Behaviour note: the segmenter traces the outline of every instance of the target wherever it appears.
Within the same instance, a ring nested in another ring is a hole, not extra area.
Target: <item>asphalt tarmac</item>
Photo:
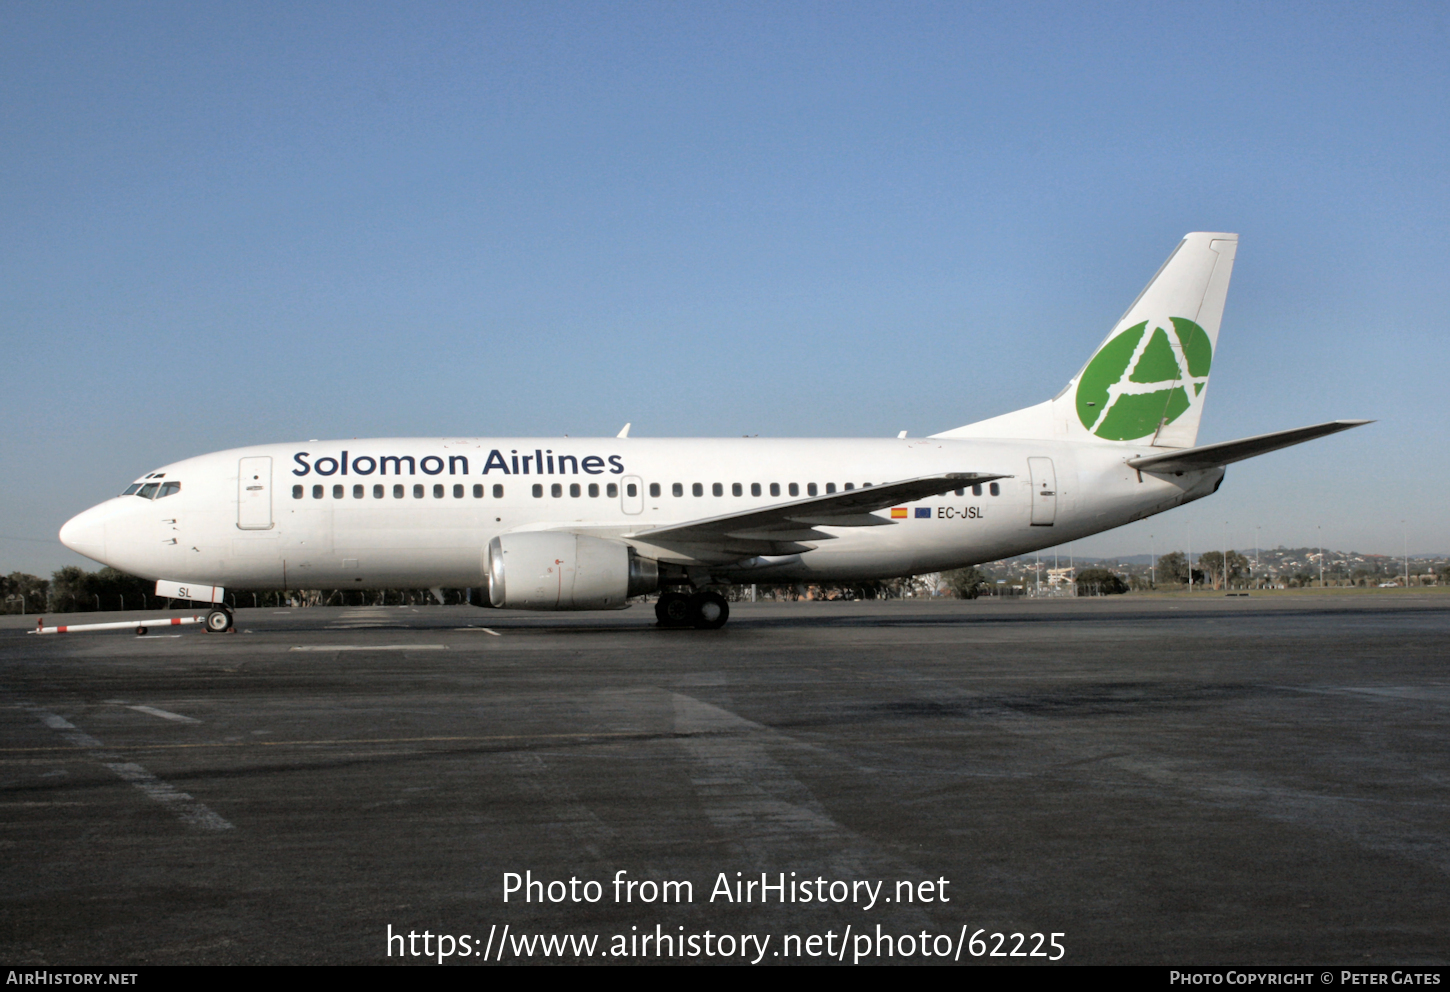
[[[1450,597],[1412,593],[1366,596],[740,604],[723,631],[657,630],[648,606],[611,614],[535,615],[461,607],[240,610],[237,634],[207,634],[198,627],[29,636],[35,618],[0,619],[0,961],[9,964],[433,963],[467,964],[591,960],[718,962],[1041,963],[1060,954],[1065,963],[1226,964],[1444,964],[1450,956]],[[563,950],[533,938],[572,935]]]

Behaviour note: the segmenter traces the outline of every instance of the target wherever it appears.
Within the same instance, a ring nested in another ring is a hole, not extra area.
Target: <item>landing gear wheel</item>
[[[721,628],[729,618],[728,602],[718,593],[707,591],[690,597],[689,604],[690,621],[695,628],[703,630]]]
[[[222,608],[210,610],[206,617],[205,624],[207,631],[222,633],[230,629],[233,624],[233,618],[229,611]]]
[[[679,628],[689,626],[692,621],[691,598],[677,592],[667,592],[661,594],[655,606],[656,615],[660,627],[669,628]]]
[[[147,633],[147,628],[143,626],[137,627],[135,632],[137,636],[145,636]]]

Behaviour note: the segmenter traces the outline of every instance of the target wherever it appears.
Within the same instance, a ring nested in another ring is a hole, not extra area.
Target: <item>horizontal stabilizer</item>
[[[1373,422],[1369,420],[1339,420],[1241,439],[1129,459],[1126,464],[1136,469],[1156,473],[1168,473],[1211,469]]]

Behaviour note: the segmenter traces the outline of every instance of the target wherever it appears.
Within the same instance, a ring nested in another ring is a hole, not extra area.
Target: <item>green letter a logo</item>
[[[1096,436],[1109,440],[1133,440],[1154,434],[1162,424],[1173,422],[1187,410],[1206,385],[1213,351],[1206,332],[1191,319],[1172,317],[1172,333],[1156,326],[1149,334],[1147,320],[1122,331],[1101,348],[1083,372],[1076,391],[1077,413],[1082,424]]]

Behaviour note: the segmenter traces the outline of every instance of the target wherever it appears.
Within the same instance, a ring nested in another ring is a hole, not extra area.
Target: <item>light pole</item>
[[[1324,575],[1324,548],[1322,538],[1322,525],[1316,525],[1316,529],[1318,536],[1320,563],[1320,587],[1322,590],[1325,586]]]
[[[1156,558],[1155,535],[1150,534],[1150,586],[1156,587]]]
[[[1187,528],[1187,554],[1188,592],[1191,594],[1193,590],[1193,581],[1192,556],[1191,545],[1192,543],[1191,526]]]
[[[1408,589],[1408,578],[1409,574],[1408,569],[1408,555],[1407,532],[1406,521],[1401,520],[1404,555],[1404,580],[1405,588]]]
[[[1224,521],[1223,544],[1223,588],[1225,593],[1229,592],[1228,575],[1228,563],[1227,532],[1228,522]]]

